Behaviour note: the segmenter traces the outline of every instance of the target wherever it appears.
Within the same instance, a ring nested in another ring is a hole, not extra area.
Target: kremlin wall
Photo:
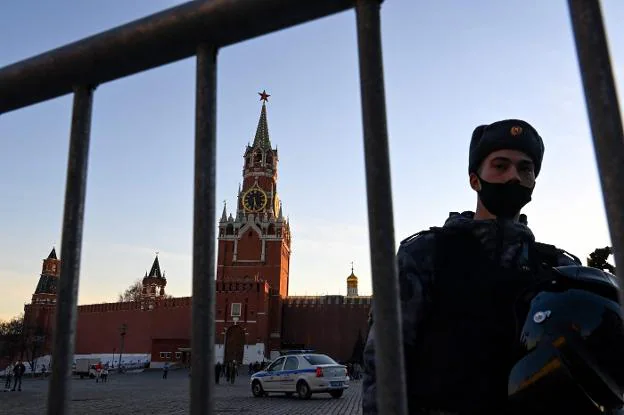
[[[266,111],[267,94],[263,92],[261,113],[253,143],[248,145],[243,156],[243,178],[238,190],[236,208],[230,213],[225,205],[218,226],[218,245],[216,287],[216,360],[221,362],[235,360],[244,364],[275,358],[284,349],[305,348],[328,354],[340,362],[359,361],[367,331],[367,322],[372,300],[371,296],[358,296],[358,282],[353,270],[347,278],[347,296],[334,295],[318,296],[288,296],[291,233],[289,220],[284,217],[277,179],[278,152],[271,146]],[[119,354],[151,356],[150,365],[157,368],[166,362],[186,364],[190,361],[191,317],[192,297],[172,298],[165,296],[167,282],[157,255],[150,270],[143,278],[140,300],[129,302],[78,305],[75,355]],[[25,325],[41,342],[41,355],[50,354],[54,327],[57,282],[62,264],[54,248],[43,262],[41,275],[30,304],[25,305]]]

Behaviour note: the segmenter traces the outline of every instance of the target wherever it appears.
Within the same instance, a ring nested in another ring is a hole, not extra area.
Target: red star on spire
[[[270,97],[270,95],[266,93],[266,90],[262,90],[264,91],[258,93],[260,96],[260,100],[263,101],[267,102],[268,101],[268,97]]]

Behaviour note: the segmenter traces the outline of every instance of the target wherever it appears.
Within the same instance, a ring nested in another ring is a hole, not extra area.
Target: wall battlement
[[[81,313],[104,312],[118,311],[139,310],[148,310],[141,301],[134,301],[132,302],[126,302],[106,303],[83,305],[78,305],[78,312]],[[162,308],[191,307],[191,297],[180,297],[178,298],[171,298],[161,299],[151,302],[149,304],[154,306],[150,309]]]
[[[367,296],[349,297],[338,295],[326,295],[324,296],[290,296],[284,299],[284,304],[288,307],[310,307],[315,306],[338,305],[346,305],[368,307],[372,304],[372,296]]]

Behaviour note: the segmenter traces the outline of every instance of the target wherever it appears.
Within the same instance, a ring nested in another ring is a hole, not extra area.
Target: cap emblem
[[[517,136],[521,134],[523,130],[522,127],[518,126],[513,126],[510,131],[511,135],[513,136]]]

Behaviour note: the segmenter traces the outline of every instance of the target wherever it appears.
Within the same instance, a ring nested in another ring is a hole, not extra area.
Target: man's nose
[[[521,182],[521,177],[517,168],[515,165],[511,165],[506,173],[505,182]]]

